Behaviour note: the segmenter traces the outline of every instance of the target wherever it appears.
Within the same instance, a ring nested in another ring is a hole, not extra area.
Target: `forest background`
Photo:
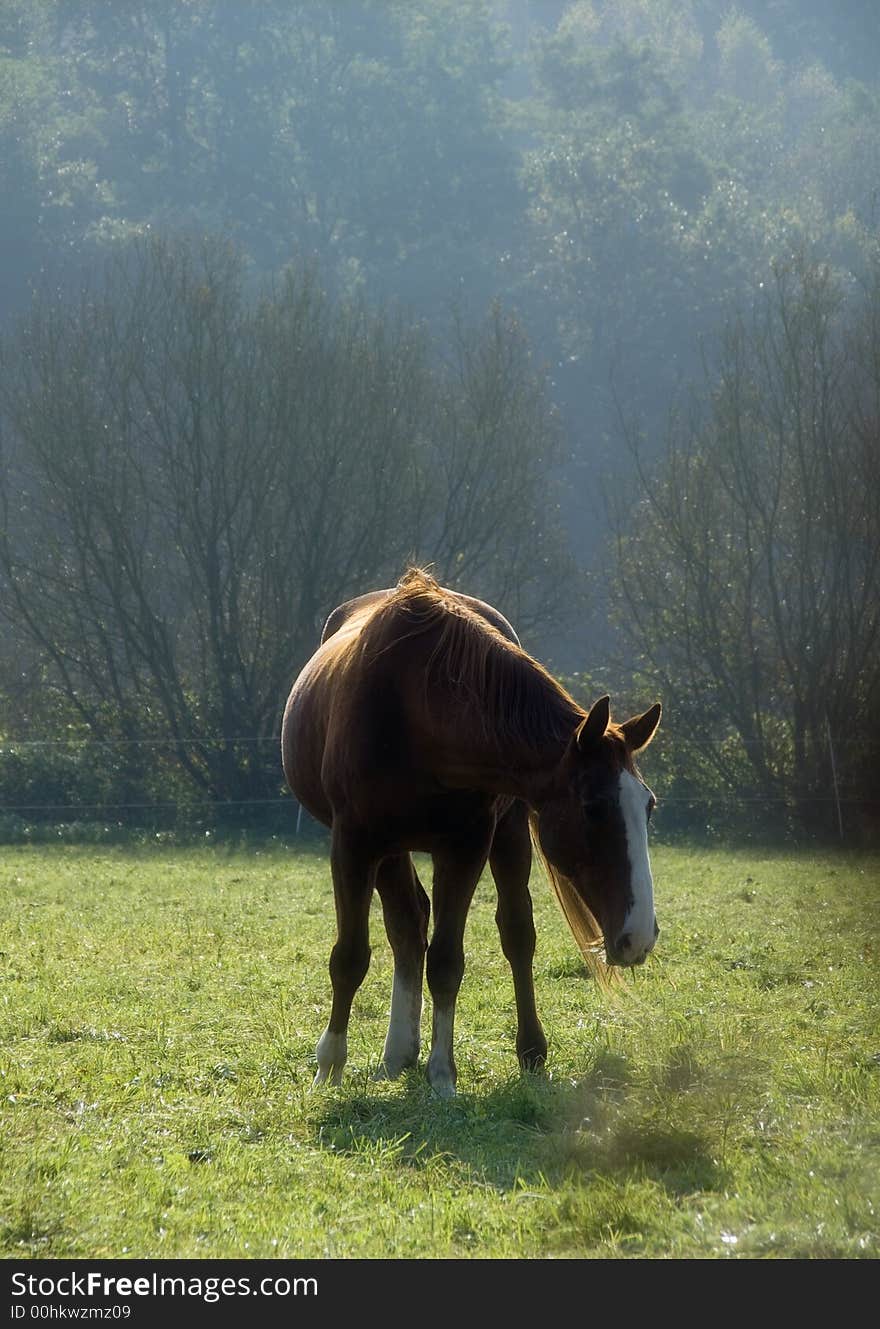
[[[274,3],[5,0],[0,5],[0,447],[0,610],[0,814],[6,838],[244,826],[292,825],[277,760],[278,719],[291,678],[313,649],[325,614],[348,595],[394,581],[409,557],[432,563],[440,579],[496,602],[515,622],[528,649],[562,673],[583,701],[610,690],[620,711],[664,698],[668,739],[652,758],[651,778],[664,796],[659,830],[861,838],[877,825],[870,780],[877,759],[880,394],[878,187],[880,183],[880,16],[871,0],[483,0]]]

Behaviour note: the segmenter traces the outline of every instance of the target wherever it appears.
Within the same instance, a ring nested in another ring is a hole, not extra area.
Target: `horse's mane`
[[[560,909],[581,952],[589,972],[607,991],[620,979],[617,970],[606,965],[604,955],[604,936],[600,925],[576,888],[572,880],[557,870],[544,853],[538,834],[538,815],[529,809],[529,825],[533,847],[550,883]]]
[[[518,754],[524,760],[549,744],[566,744],[587,713],[543,666],[493,624],[443,588],[424,568],[409,567],[392,594],[375,608],[361,630],[361,648],[370,660],[406,639],[437,630],[424,681],[428,701],[433,686],[465,712],[470,733],[477,729],[490,736],[514,764]],[[548,862],[538,839],[536,813],[530,813],[532,840],[563,914],[593,976],[607,985],[611,974],[602,957],[603,937],[601,928],[572,882]],[[608,731],[622,765],[633,766],[619,727],[611,724]]]
[[[445,707],[451,697],[457,712],[514,759],[519,751],[525,756],[555,741],[567,741],[586,712],[542,665],[473,608],[442,587],[424,568],[408,568],[389,598],[379,604],[362,629],[361,640],[366,659],[373,658],[404,640],[433,630],[435,636],[425,672],[426,699],[430,702],[432,692],[443,697]]]

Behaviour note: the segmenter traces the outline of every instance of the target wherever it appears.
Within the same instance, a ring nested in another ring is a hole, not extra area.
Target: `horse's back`
[[[375,608],[384,603],[394,595],[396,588],[388,588],[367,593],[345,602],[332,611],[326,621],[322,634],[321,643],[325,643],[341,628],[363,612]],[[444,589],[443,593],[476,613],[505,636],[509,640],[519,645],[519,638],[509,621],[494,607],[477,598]]]
[[[362,612],[375,608],[386,601],[394,592],[389,589],[370,592],[345,602],[332,611],[325,622],[321,637],[321,646],[325,643],[343,627]]]
[[[380,798],[384,767],[397,788],[403,775],[412,789],[430,777],[412,746],[406,716],[406,682],[387,655],[367,673],[355,642],[380,608],[394,596],[396,587],[367,593],[341,604],[326,618],[320,646],[295,681],[285,711],[282,732],[282,756],[285,775],[294,794],[315,818],[330,825],[347,789],[358,789],[358,797]],[[512,642],[519,644],[515,631],[505,617],[485,602],[456,592],[442,592],[467,608]],[[413,676],[424,677],[417,664],[418,652],[412,657]]]

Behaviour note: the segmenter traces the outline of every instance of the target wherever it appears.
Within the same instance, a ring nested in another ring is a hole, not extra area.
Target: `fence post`
[[[844,833],[836,763],[832,735],[829,718],[826,711],[825,718],[826,733],[828,744],[837,817],[839,834],[841,843],[844,839]]]

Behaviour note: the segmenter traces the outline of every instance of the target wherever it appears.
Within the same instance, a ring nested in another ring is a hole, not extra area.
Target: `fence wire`
[[[208,810],[287,807],[296,812],[299,826],[303,809],[293,795],[281,792],[278,796],[237,799],[200,797],[170,800],[56,801],[0,802],[0,811],[17,817],[60,815],[75,817],[88,814],[101,818],[128,813],[190,815]],[[211,735],[180,738],[119,738],[63,737],[28,739],[8,738],[0,741],[0,761],[24,750],[63,750],[73,754],[89,750],[141,749],[176,751],[182,749],[215,749],[265,745],[280,750],[280,735],[220,737]],[[693,810],[726,807],[827,807],[871,809],[880,807],[880,797],[854,796],[848,793],[817,794],[806,789],[793,789],[789,795],[769,796],[731,791],[702,796],[675,794],[659,797],[658,809],[661,815],[664,807]],[[880,744],[854,741],[834,742],[833,750],[837,753],[871,750],[880,753]],[[717,741],[700,744],[702,748],[727,753],[731,748],[748,746],[750,741],[737,738],[727,742]]]

